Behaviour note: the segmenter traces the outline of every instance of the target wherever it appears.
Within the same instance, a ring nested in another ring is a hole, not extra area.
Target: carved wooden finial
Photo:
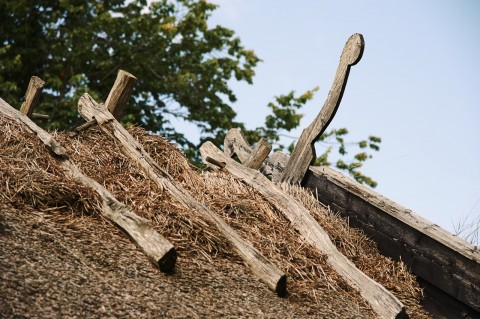
[[[348,78],[350,67],[356,64],[361,59],[364,48],[364,40],[362,34],[354,34],[348,40],[344,47],[333,83],[326,100],[320,112],[312,123],[303,131],[289,160],[280,181],[295,184],[300,184],[309,166],[315,157],[315,153],[314,144],[325,130],[335,115],[342,98]]]

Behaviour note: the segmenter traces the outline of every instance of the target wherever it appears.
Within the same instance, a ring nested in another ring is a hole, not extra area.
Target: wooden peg
[[[250,145],[243,134],[240,129],[236,128],[231,128],[227,133],[224,140],[224,151],[227,156],[231,157],[236,154],[241,163],[245,163],[248,159],[252,153],[252,149]]]
[[[264,161],[268,156],[272,148],[272,147],[265,138],[261,138],[246,161],[243,163],[246,167],[254,169],[259,169]]]
[[[120,69],[117,74],[117,77],[112,88],[109,93],[105,106],[116,119],[119,120],[123,114],[126,108],[133,86],[138,79],[130,73],[126,71]],[[81,131],[85,130],[98,124],[97,120],[94,118],[85,123],[73,129],[68,133],[69,137],[74,137],[78,135]]]
[[[286,166],[280,181],[295,184],[300,184],[308,168],[315,157],[315,151],[314,144],[325,130],[335,115],[342,98],[348,78],[350,67],[359,62],[362,56],[364,49],[364,40],[362,34],[354,34],[348,40],[344,47],[333,83],[326,100],[320,112],[311,124],[303,131],[291,156]]]
[[[128,72],[123,70],[119,70],[117,74],[116,80],[106,100],[105,105],[112,114],[118,121],[124,112],[128,103],[129,98],[134,85],[137,80],[137,78]]]
[[[255,169],[259,169],[264,161],[268,156],[272,148],[272,147],[265,138],[261,138],[253,150],[252,148],[244,136],[240,129],[236,128],[231,128],[227,133],[224,140],[224,151],[227,156],[232,157],[235,153],[242,164],[243,164],[247,167]]]
[[[30,118],[32,117],[34,107],[37,105],[45,83],[43,80],[36,76],[32,76],[29,83],[25,96],[24,101],[20,108],[20,112]]]

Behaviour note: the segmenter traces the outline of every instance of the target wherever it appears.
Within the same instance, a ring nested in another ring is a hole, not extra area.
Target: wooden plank
[[[200,213],[216,227],[231,244],[236,251],[243,259],[255,275],[271,289],[281,296],[286,295],[286,275],[264,256],[249,242],[244,239],[232,228],[226,223],[219,216],[212,212],[203,204],[194,199],[182,186],[175,183],[172,177],[154,161],[137,140],[132,137],[112,115],[108,110],[95,102],[88,94],[84,94],[81,98],[78,105],[80,114],[88,121],[95,118],[102,129],[108,134],[110,134],[122,145],[124,153],[128,156],[143,169],[146,174],[163,189],[164,189],[177,201],[187,207]]]
[[[0,112],[4,115],[14,120],[27,126],[43,143],[55,156],[54,157],[65,172],[80,183],[92,189],[99,195],[102,200],[102,215],[106,217],[126,232],[130,237],[160,269],[165,272],[169,272],[173,270],[176,260],[176,251],[172,244],[163,237],[150,226],[147,220],[137,215],[127,206],[120,202],[107,190],[100,184],[82,173],[74,164],[69,161],[65,150],[59,143],[54,140],[52,136],[39,127],[27,117],[9,105],[4,100],[0,99]]]
[[[119,120],[123,114],[128,104],[128,100],[130,99],[130,95],[137,78],[128,72],[123,70],[119,70],[117,74],[116,80],[110,92],[105,103],[106,108],[112,113],[115,118]]]
[[[310,166],[302,185],[315,191],[318,195],[319,200],[344,216],[349,218],[350,225],[360,229],[377,242],[379,249],[383,255],[402,261],[411,269],[413,273],[474,310],[480,313],[480,250],[476,247],[423,218],[412,211],[396,203],[336,171],[328,167],[318,167]],[[272,180],[278,180],[288,161],[288,155],[276,151],[263,165],[262,169],[267,174],[272,174]],[[243,158],[248,155],[247,145],[242,145]]]
[[[32,76],[29,83],[23,102],[20,108],[20,112],[28,117],[32,117],[33,111],[38,102],[44,87],[45,83],[43,80],[36,76]]]
[[[355,265],[336,249],[335,245],[330,240],[328,235],[310,214],[308,210],[293,198],[285,193],[271,182],[262,174],[255,170],[246,168],[229,157],[210,142],[206,142],[201,146],[200,151],[204,158],[208,157],[225,164],[223,169],[226,170],[239,179],[253,187],[267,199],[290,221],[293,226],[306,241],[320,252],[327,256],[327,261],[333,269],[337,271],[345,280],[349,284],[360,293],[371,306],[376,313],[382,318],[401,318],[405,316],[404,307],[390,292],[367,276],[355,267]]]
[[[343,50],[334,80],[326,100],[320,112],[314,120],[302,133],[280,179],[281,182],[287,182],[293,184],[300,184],[305,174],[315,157],[315,151],[314,144],[325,130],[333,118],[340,104],[346,85],[351,66],[359,62],[362,56],[364,48],[364,42],[362,34],[354,34],[348,40]]]

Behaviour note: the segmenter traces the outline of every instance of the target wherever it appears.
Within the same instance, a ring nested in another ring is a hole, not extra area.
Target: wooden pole
[[[49,134],[39,127],[25,115],[16,110],[0,98],[0,112],[11,119],[28,127],[43,143],[48,149],[56,155],[55,158],[65,172],[80,183],[92,189],[99,195],[102,200],[102,215],[106,217],[126,232],[131,238],[160,269],[165,272],[169,272],[173,270],[176,260],[176,251],[172,244],[159,234],[149,224],[147,220],[137,215],[127,206],[119,201],[106,189],[99,183],[82,173],[74,164],[69,161],[65,149]]]
[[[20,108],[20,112],[28,117],[32,117],[33,111],[39,100],[41,94],[43,90],[45,83],[43,80],[36,76],[32,76],[29,83],[23,102]]]
[[[105,103],[105,107],[110,111],[117,120],[119,120],[123,114],[127,106],[130,95],[137,78],[128,72],[123,70],[119,70],[114,84],[109,94]]]
[[[229,171],[232,175],[253,187],[259,192],[287,218],[293,226],[306,241],[320,252],[327,256],[327,261],[331,267],[341,275],[345,280],[349,284],[358,291],[371,306],[374,311],[378,314],[380,318],[403,318],[406,316],[403,304],[385,288],[367,276],[362,272],[347,258],[337,250],[335,246],[330,240],[328,235],[318,223],[311,215],[307,209],[293,198],[285,193],[258,171],[247,168],[229,157],[210,142],[206,142],[201,146],[200,150],[202,157],[206,158],[207,156],[225,164],[223,169]]]
[[[252,156],[253,150],[244,136],[240,129],[236,128],[231,128],[227,133],[224,140],[224,151],[227,156],[231,157],[236,154],[241,163],[245,164]],[[272,158],[275,158],[278,152],[276,152],[270,157],[262,159],[265,161],[260,165],[260,171],[266,173],[265,170],[268,170],[268,174],[272,175],[272,181],[277,182],[283,173],[284,169],[286,163],[282,163],[281,171],[274,168],[273,165]],[[272,172],[279,173],[273,175]]]
[[[178,185],[168,173],[158,165],[144,149],[142,145],[134,138],[122,126],[105,108],[95,102],[87,93],[80,98],[78,106],[80,114],[88,121],[95,118],[102,129],[108,134],[113,136],[123,147],[123,152],[142,168],[147,175],[163,189],[168,192],[170,196],[185,206],[200,213],[215,226],[230,243],[240,256],[247,264],[255,275],[271,289],[281,296],[286,295],[286,275],[256,249],[251,243],[244,239],[232,228],[226,223],[219,216],[212,212],[203,204],[194,199],[181,185]]]

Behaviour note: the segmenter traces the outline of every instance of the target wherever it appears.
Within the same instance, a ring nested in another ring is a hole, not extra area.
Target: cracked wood
[[[134,139],[112,115],[102,106],[96,103],[88,94],[84,94],[81,98],[78,106],[80,114],[88,121],[95,118],[102,129],[108,134],[112,135],[122,146],[124,153],[140,166],[148,176],[162,188],[166,190],[177,201],[187,207],[200,213],[215,226],[230,243],[235,250],[250,268],[254,274],[272,290],[281,296],[286,295],[286,275],[276,266],[258,251],[251,243],[244,239],[232,228],[216,214],[212,212],[203,204],[194,199],[182,186],[174,182],[173,178],[152,159],[139,142]]]
[[[152,228],[149,224],[147,220],[137,215],[127,206],[119,201],[106,189],[99,183],[82,173],[74,164],[69,161],[65,149],[49,134],[39,127],[27,117],[9,105],[4,100],[0,99],[0,112],[19,123],[23,124],[29,128],[55,156],[54,157],[65,172],[80,183],[92,189],[99,195],[102,200],[102,215],[124,230],[131,238],[160,269],[165,272],[169,272],[173,270],[176,260],[176,251],[172,244]]]
[[[336,249],[335,245],[331,241],[328,235],[312,216],[307,209],[290,196],[285,193],[258,171],[247,168],[230,158],[210,142],[206,142],[201,146],[200,151],[203,158],[209,157],[217,161],[225,164],[224,169],[231,173],[232,175],[253,187],[259,192],[287,218],[291,222],[293,226],[307,242],[323,254],[327,255],[327,261],[333,269],[337,271],[343,278],[365,298],[375,312],[382,318],[403,318],[406,316],[403,304],[385,288],[361,272],[355,265]]]

